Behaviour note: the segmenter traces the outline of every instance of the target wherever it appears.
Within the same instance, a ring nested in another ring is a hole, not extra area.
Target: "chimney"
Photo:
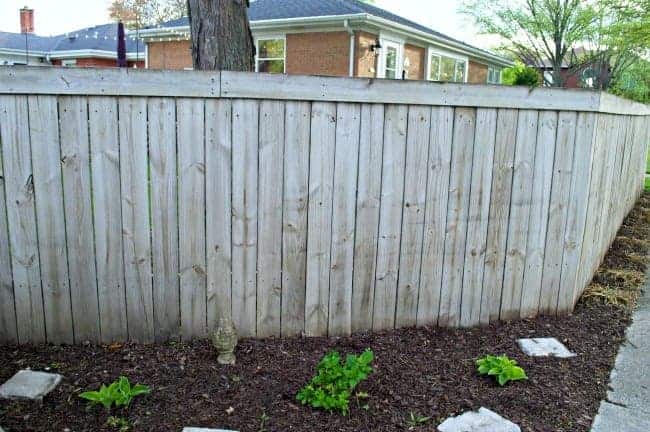
[[[34,33],[34,10],[25,6],[20,11],[20,17],[21,33],[25,34],[26,33]]]

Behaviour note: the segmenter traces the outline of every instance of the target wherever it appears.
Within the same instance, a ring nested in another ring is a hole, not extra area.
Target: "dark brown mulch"
[[[121,347],[0,347],[0,381],[6,380],[19,368],[54,369],[66,376],[64,382],[40,404],[0,401],[0,424],[9,432],[48,431],[116,431],[105,425],[108,414],[98,407],[90,408],[76,396],[82,390],[93,389],[122,375],[153,387],[152,393],[135,400],[130,408],[112,413],[129,419],[136,431],[180,431],[183,426],[219,427],[245,431],[396,431],[409,429],[404,423],[410,412],[432,418],[415,431],[434,431],[438,423],[448,416],[485,406],[520,424],[523,431],[587,431],[606,391],[609,373],[629,319],[629,310],[591,302],[579,304],[573,315],[559,319],[543,317],[533,320],[494,324],[486,328],[458,330],[440,329],[406,329],[380,334],[333,339],[246,340],[238,345],[238,364],[233,367],[217,366],[213,349],[205,340],[188,344],[173,343],[155,346],[129,345]],[[348,418],[299,406],[295,399],[296,392],[312,377],[315,363],[331,348],[344,353],[359,352],[370,346],[376,354],[375,373],[358,389],[370,393],[369,410],[364,410],[354,401]],[[501,388],[475,373],[475,359],[488,353],[507,353],[524,367],[530,379]],[[515,339],[526,336],[558,338],[579,355],[572,359],[532,359],[522,356]],[[645,217],[638,217],[644,210],[638,207],[621,230],[629,238],[648,239],[648,225]],[[615,244],[606,261],[626,264],[625,256]],[[650,208],[650,196],[645,196],[639,204]],[[640,254],[644,251],[635,246],[634,253]],[[262,427],[262,414],[268,418]]]

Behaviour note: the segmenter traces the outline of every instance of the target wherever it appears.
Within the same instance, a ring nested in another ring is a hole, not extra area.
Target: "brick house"
[[[249,17],[256,48],[256,71],[277,73],[409,79],[479,83],[500,83],[501,68],[512,65],[509,60],[452,38],[374,6],[355,0],[257,0],[250,3]],[[188,69],[192,67],[188,19],[182,18],[140,31],[146,46],[146,67],[154,69]]]
[[[87,67],[115,67],[117,63],[117,23],[112,23],[86,28],[60,35],[52,36],[39,36],[34,33],[34,11],[26,7],[20,10],[21,33],[0,32],[0,65],[49,65]],[[128,66],[144,67],[145,48],[143,43],[132,34],[127,34],[126,41]]]

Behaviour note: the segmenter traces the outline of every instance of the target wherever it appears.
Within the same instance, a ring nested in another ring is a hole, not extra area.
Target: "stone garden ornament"
[[[234,365],[236,361],[234,351],[237,344],[238,338],[236,329],[231,319],[227,318],[220,318],[217,327],[212,336],[212,342],[218,354],[217,360],[219,364],[226,365]]]

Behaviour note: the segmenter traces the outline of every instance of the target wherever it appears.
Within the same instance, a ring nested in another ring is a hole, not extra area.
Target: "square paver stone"
[[[559,341],[555,338],[531,338],[529,339],[518,339],[518,343],[523,352],[528,355],[536,357],[543,356],[552,356],[560,358],[568,358],[576,356],[576,354],[570,351]]]
[[[219,429],[203,428],[189,427],[185,427],[182,432],[238,432],[236,431]]]
[[[57,386],[63,378],[63,375],[27,370],[21,370],[6,382],[0,386],[0,399],[19,399],[40,400]]]
[[[451,417],[447,419],[437,427],[439,432],[521,432],[520,427],[490,410],[482,407],[476,412],[468,412],[456,417]]]

